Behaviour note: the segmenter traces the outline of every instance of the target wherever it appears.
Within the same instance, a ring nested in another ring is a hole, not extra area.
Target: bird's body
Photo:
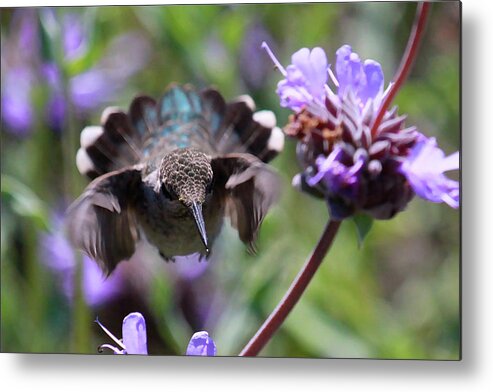
[[[188,208],[177,200],[171,200],[155,190],[155,178],[158,173],[154,172],[144,179],[141,188],[141,198],[134,208],[138,223],[147,241],[156,246],[162,256],[166,259],[171,259],[175,256],[187,255],[198,252],[204,254],[204,246],[199,234],[196,229],[196,223]],[[219,199],[213,194],[207,196],[203,204],[203,216],[209,242],[213,243],[221,228],[224,216],[224,207]]]
[[[264,215],[277,197],[279,183],[276,175],[264,164],[282,150],[283,138],[281,130],[275,126],[275,118],[272,112],[263,111],[254,113],[251,99],[246,97],[227,104],[216,90],[209,89],[199,93],[191,87],[171,86],[158,103],[147,96],[135,97],[127,113],[115,108],[108,108],[102,113],[102,127],[86,127],[81,134],[81,147],[76,155],[79,171],[93,179],[84,192],[69,209],[69,233],[73,243],[98,261],[103,270],[110,273],[120,261],[130,258],[138,241],[146,240],[157,249],[165,259],[196,253],[206,256],[219,233],[225,216],[229,216],[234,227],[238,229],[241,240],[252,246]]]

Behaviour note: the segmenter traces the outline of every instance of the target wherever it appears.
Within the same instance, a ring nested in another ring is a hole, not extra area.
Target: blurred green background
[[[291,179],[299,170],[295,157],[295,142],[288,139],[284,152],[272,162],[284,180],[281,202],[268,214],[260,231],[257,256],[248,255],[236,232],[226,225],[211,262],[165,265],[151,251],[144,251],[117,269],[116,277],[103,281],[92,263],[73,253],[60,230],[64,209],[88,184],[74,166],[80,131],[85,125],[98,124],[101,111],[110,104],[126,108],[135,94],[144,93],[158,98],[170,82],[191,83],[199,87],[215,85],[227,100],[248,92],[255,100],[258,108],[274,110],[280,126],[285,124],[290,111],[280,108],[275,88],[281,77],[259,45],[265,39],[283,64],[289,64],[291,54],[302,47],[322,46],[333,63],[335,50],[347,42],[363,58],[371,58],[381,62],[388,83],[397,68],[414,18],[415,3],[389,3],[112,7],[2,9],[1,254],[1,352],[97,353],[98,345],[111,342],[93,321],[96,317],[117,336],[121,337],[121,320],[131,311],[142,311],[147,321],[150,354],[182,355],[193,332],[205,328],[216,342],[218,355],[236,356],[276,305],[319,238],[328,217],[325,203],[291,189]],[[313,357],[459,359],[460,350],[460,212],[415,198],[405,211],[390,221],[377,221],[362,246],[358,246],[354,223],[344,222],[334,245],[304,296],[261,355],[279,357]],[[395,103],[424,134],[435,137],[447,155],[457,150],[460,142],[459,3],[434,2],[418,59]]]

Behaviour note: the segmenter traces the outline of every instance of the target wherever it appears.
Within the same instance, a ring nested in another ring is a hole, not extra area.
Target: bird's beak
[[[209,252],[207,236],[202,210],[202,204],[197,202],[192,202],[190,209],[193,215],[198,230],[202,241],[205,247],[206,253],[208,254]]]

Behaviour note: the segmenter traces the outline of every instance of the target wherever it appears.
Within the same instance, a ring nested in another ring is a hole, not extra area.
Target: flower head
[[[285,133],[298,139],[297,155],[304,172],[294,178],[293,183],[303,190],[326,199],[333,219],[341,220],[358,212],[364,212],[378,219],[388,219],[404,209],[415,194],[434,202],[445,202],[454,208],[458,207],[459,184],[443,176],[444,171],[458,168],[458,153],[446,158],[433,139],[427,139],[413,126],[405,126],[406,115],[398,115],[396,106],[385,112],[382,119],[376,126],[376,132],[372,133],[381,103],[390,89],[384,90],[384,76],[380,64],[373,60],[362,61],[349,45],[344,45],[336,51],[335,75],[327,64],[325,53],[319,47],[312,50],[304,48],[294,53],[291,65],[284,69],[264,42],[264,47],[285,78],[279,82],[277,91],[281,105],[291,108],[294,112],[284,129]],[[334,92],[326,82],[330,79],[335,87]]]
[[[205,331],[201,331],[195,333],[192,337],[188,345],[186,353],[187,356],[216,356],[216,346],[213,340],[209,336],[209,334]]]
[[[99,347],[100,350],[107,348],[112,350],[116,354],[124,354],[147,355],[147,337],[145,320],[141,313],[137,312],[134,312],[129,314],[124,318],[122,326],[122,339],[120,340],[115,337],[112,333],[97,320],[95,321],[103,330],[119,347],[108,344],[104,344]]]

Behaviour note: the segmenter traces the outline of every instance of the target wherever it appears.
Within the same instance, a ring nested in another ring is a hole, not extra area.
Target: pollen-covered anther
[[[332,143],[334,143],[340,139],[342,135],[343,131],[342,127],[339,124],[335,129],[325,128],[322,131],[322,137]]]

